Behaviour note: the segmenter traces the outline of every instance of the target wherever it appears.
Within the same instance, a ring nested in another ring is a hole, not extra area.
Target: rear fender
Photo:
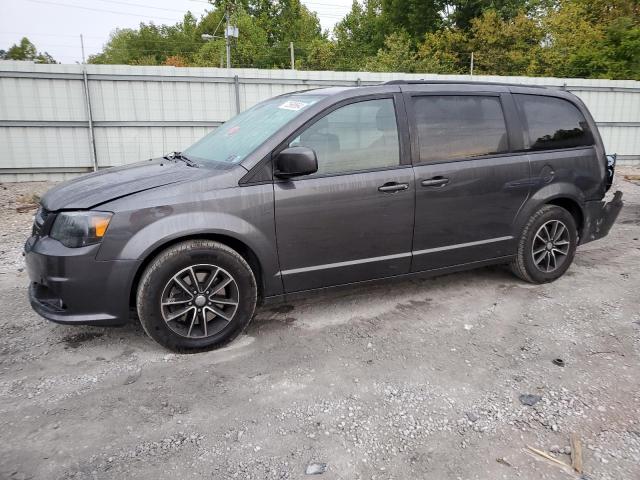
[[[584,219],[584,196],[580,190],[573,184],[565,182],[559,182],[546,185],[538,190],[525,202],[518,215],[514,224],[514,237],[518,239],[526,223],[537,210],[544,205],[551,203],[555,200],[560,199],[567,199],[576,204]]]

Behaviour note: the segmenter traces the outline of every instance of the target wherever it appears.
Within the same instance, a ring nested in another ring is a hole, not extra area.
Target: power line
[[[155,16],[151,16],[143,14],[133,13],[134,12],[127,13],[118,11],[88,7],[77,5],[68,4],[43,0],[26,0],[30,2],[64,7],[80,9],[90,11],[104,12],[109,13],[127,16],[133,16],[149,18],[154,19],[164,20],[168,20],[174,22],[178,21],[174,18],[163,17]]]
[[[340,8],[341,5],[316,2],[306,1],[301,1],[301,5],[308,8],[309,6],[318,7],[330,8],[335,9]],[[340,16],[339,14],[335,14],[331,13],[325,14],[323,12],[322,17],[332,17],[341,18],[345,15]],[[205,0],[188,0],[192,2],[212,5],[211,3]],[[350,6],[344,11],[346,12],[350,11]]]
[[[132,2],[113,0],[97,0],[102,2],[122,5],[131,6],[142,7],[148,9],[161,10],[166,11],[177,12],[181,12],[186,13],[185,10],[167,8],[152,6],[151,5]]]
[[[318,2],[314,1],[301,0],[300,3],[305,6],[309,4],[310,5],[326,6],[327,7],[338,8],[341,6],[337,4],[335,4]],[[212,4],[206,0],[188,0],[195,3],[204,3],[208,4]],[[349,3],[349,9],[351,5]]]
[[[195,37],[193,39],[175,40],[165,37],[163,38],[150,38],[142,40],[143,45],[155,44],[161,47],[182,46],[192,46],[198,49],[206,43],[199,38]],[[295,50],[304,49],[314,44],[313,42],[298,42],[294,41],[294,46]],[[281,44],[266,45],[265,49],[289,49],[288,44]],[[49,44],[48,42],[47,46],[56,47],[78,47],[78,44],[67,44],[59,43]],[[135,51],[148,51],[151,49],[141,49],[134,46],[119,46],[116,48],[128,49]],[[102,47],[108,44],[108,40],[105,44],[104,42],[86,44],[86,46],[93,47]],[[21,32],[20,35],[36,36],[40,34],[35,33]],[[71,37],[76,38],[78,35],[66,35],[66,37]],[[91,38],[103,38],[101,37],[88,37]],[[110,46],[113,49],[117,47]],[[223,39],[217,39],[220,41]]]
[[[152,20],[167,20],[173,22],[178,22],[178,19],[153,15],[148,15],[141,13],[116,11],[114,10],[83,6],[44,0],[27,0],[28,2],[71,8],[108,13],[132,17],[131,16],[148,18]],[[100,0],[112,3],[135,6],[139,6],[145,8],[151,8],[168,11],[182,12],[181,10],[160,8],[141,4],[135,4],[127,2],[122,2],[114,0]],[[344,18],[338,14],[322,14],[323,17],[338,19]],[[209,2],[201,2],[205,4]],[[188,10],[183,13],[186,14]]]
[[[75,34],[48,33],[41,33],[27,32],[21,31],[23,32],[9,31],[0,32],[0,35],[20,35],[27,36],[25,35],[34,36],[44,36],[67,37],[71,37],[76,38],[79,36]],[[95,36],[85,35],[85,38],[98,38],[102,39],[102,36]]]

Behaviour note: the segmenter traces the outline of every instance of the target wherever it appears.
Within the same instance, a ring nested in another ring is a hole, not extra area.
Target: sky
[[[100,52],[107,41],[110,33],[116,28],[136,28],[140,22],[163,24],[173,24],[181,20],[185,12],[189,9],[197,18],[211,6],[206,0],[0,0],[0,48],[5,50],[25,36],[29,38],[37,47],[38,51],[47,52],[60,63],[74,63],[82,61],[80,34],[84,37],[85,52],[86,56]],[[301,0],[309,9],[317,13],[323,29],[331,30],[335,24],[350,10],[352,0]]]

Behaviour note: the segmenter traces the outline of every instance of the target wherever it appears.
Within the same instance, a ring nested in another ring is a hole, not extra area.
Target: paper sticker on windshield
[[[308,105],[307,103],[296,101],[289,100],[280,105],[278,108],[288,110],[296,111],[300,110]]]

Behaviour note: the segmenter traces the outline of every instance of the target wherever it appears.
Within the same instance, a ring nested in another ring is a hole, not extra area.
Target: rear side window
[[[448,95],[444,96],[413,96],[413,107],[418,136],[421,163],[458,159],[463,159],[505,152],[509,150],[508,137],[504,117],[499,98],[491,96]]]
[[[586,121],[579,109],[570,102],[562,98],[522,94],[515,94],[514,98],[518,106],[525,130],[525,136],[528,136],[530,150],[543,150],[569,148],[584,146],[589,146],[593,144],[593,137]]]

